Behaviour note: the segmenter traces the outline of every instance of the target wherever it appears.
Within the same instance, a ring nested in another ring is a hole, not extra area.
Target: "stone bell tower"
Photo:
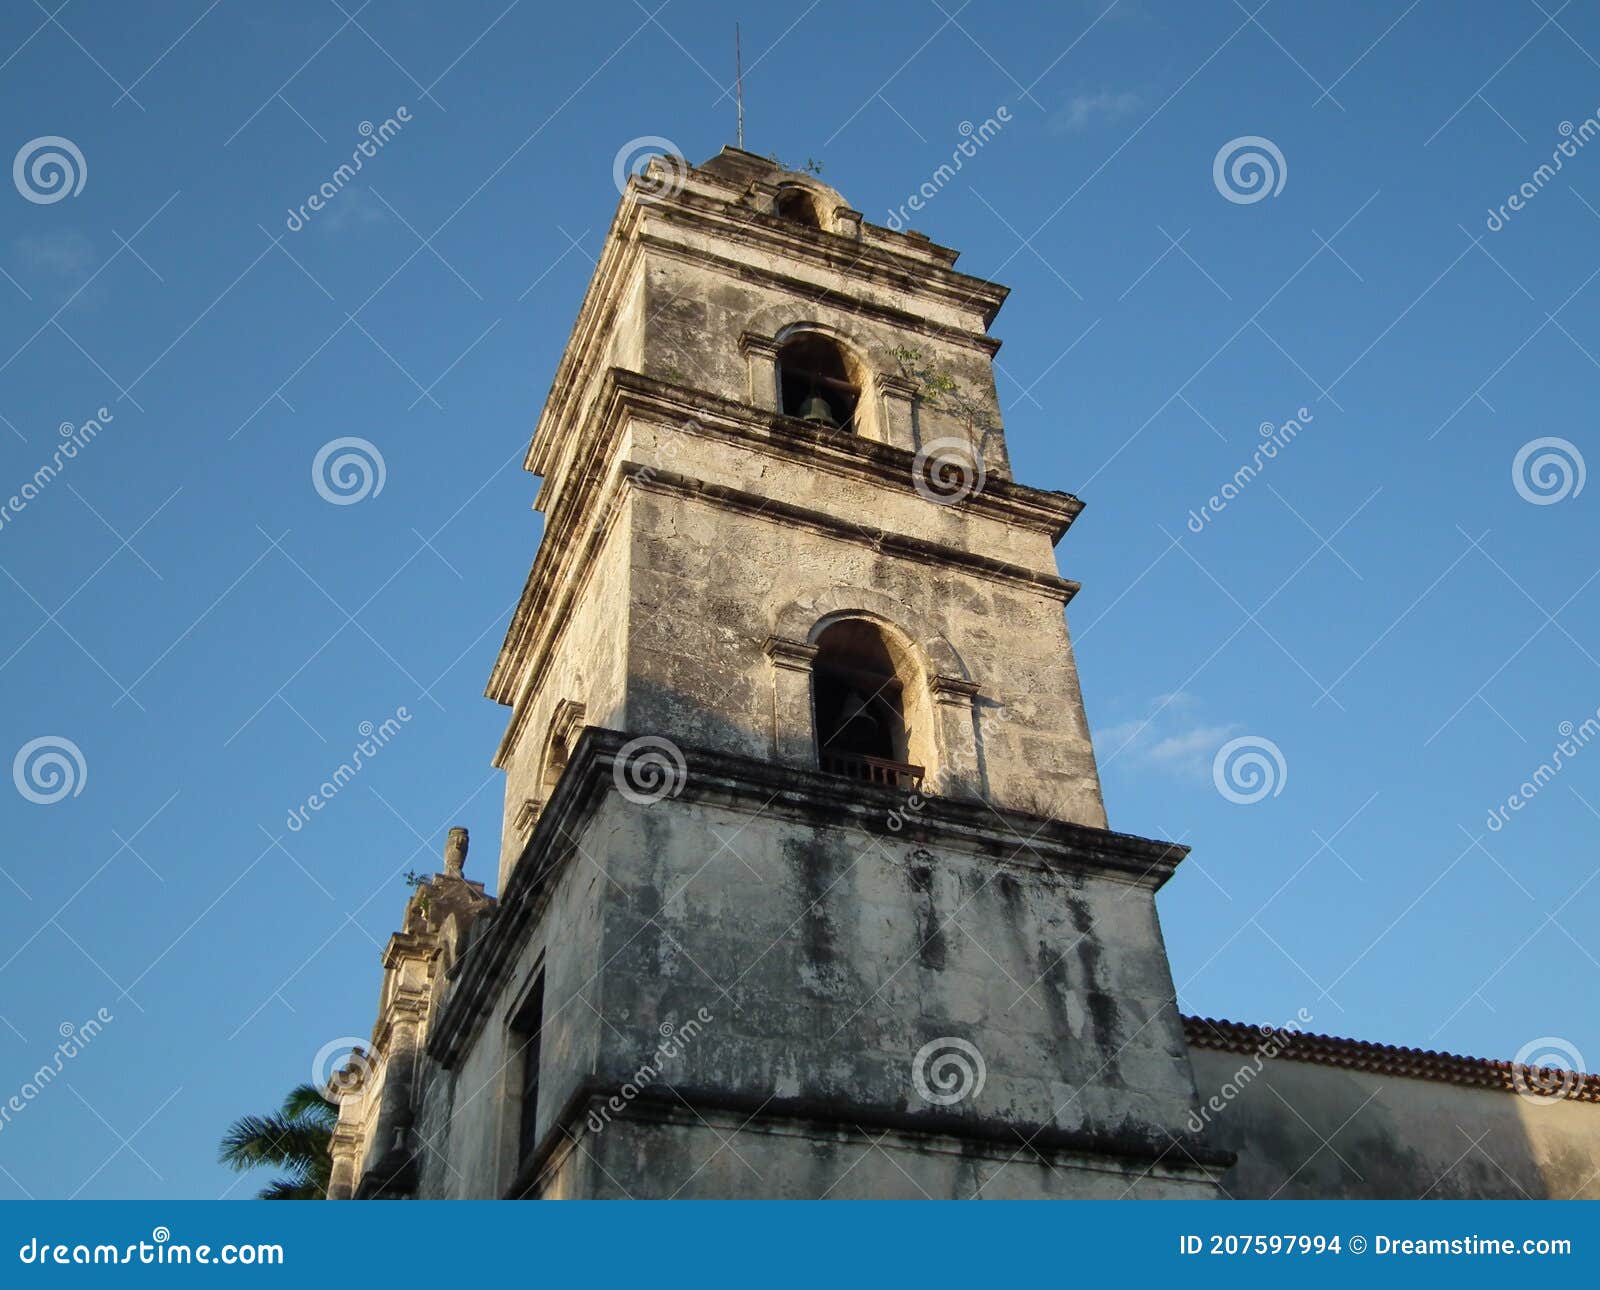
[[[730,147],[699,168],[660,159],[626,188],[528,452],[546,532],[487,689],[511,714],[495,760],[507,779],[497,907],[478,918],[432,996],[408,1139],[417,1196],[1210,1196],[1222,1161],[1184,1130],[1196,1096],[1153,899],[1185,849],[1108,831],[1063,610],[1078,587],[1057,574],[1053,549],[1082,507],[1077,498],[1013,482],[991,367],[999,343],[987,334],[1006,289],[955,270],[956,253],[917,235],[873,226],[819,180]]]

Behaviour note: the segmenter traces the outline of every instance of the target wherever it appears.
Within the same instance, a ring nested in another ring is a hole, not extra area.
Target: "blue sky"
[[[1593,490],[1513,482],[1523,445],[1553,437],[1569,465],[1598,451],[1600,150],[1578,128],[1600,108],[1600,16],[1553,3],[1271,5],[823,3],[743,11],[749,147],[810,158],[870,221],[885,222],[976,125],[1005,107],[1011,120],[914,219],[973,273],[1008,283],[999,382],[1016,476],[1088,502],[1059,559],[1085,588],[1069,612],[1114,828],[1184,840],[1195,852],[1159,901],[1184,1009],[1266,1023],[1310,1012],[1315,1030],[1505,1058],[1550,1037],[1600,1063],[1593,995],[1600,750],[1582,749],[1496,832],[1486,820],[1600,703]],[[0,11],[0,108],[6,156],[53,135],[82,154],[83,189],[50,202],[0,192],[0,495],[20,487],[85,420],[110,412],[97,437],[0,529],[0,698],[7,760],[41,737],[72,741],[78,790],[48,805],[0,792],[0,1095],[54,1055],[63,1024],[114,1018],[0,1134],[0,1196],[242,1196],[253,1190],[213,1164],[216,1139],[232,1116],[273,1106],[326,1042],[367,1031],[407,869],[433,868],[448,825],[467,824],[476,840],[469,873],[492,878],[501,784],[489,763],[505,714],[480,692],[540,536],[520,458],[616,202],[612,162],[629,140],[659,134],[698,162],[731,140],[731,4],[339,3],[49,3]],[[340,436],[379,446],[384,487],[357,504],[329,505],[312,485],[313,457]],[[353,785],[295,834],[285,819],[375,725],[404,707],[410,718]],[[1212,177],[1219,150],[1254,135],[1282,156],[1276,195],[1229,201]],[[1275,793],[1240,804],[1217,790],[1214,756],[1238,738],[1276,746]],[[401,106],[408,115],[349,188],[292,232],[288,215]],[[1282,422],[1310,413],[1292,443],[1194,533],[1189,521]],[[1575,129],[1560,173],[1535,183],[1566,123]],[[1489,214],[1528,181],[1534,195],[1491,232]]]

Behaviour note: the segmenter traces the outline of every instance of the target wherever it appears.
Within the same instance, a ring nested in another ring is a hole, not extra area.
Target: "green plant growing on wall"
[[[918,395],[927,405],[949,408],[978,439],[981,451],[986,448],[988,439],[999,429],[988,409],[987,403],[966,389],[946,370],[936,366],[917,348],[895,347],[891,352],[903,377],[914,382],[919,387]]]
[[[418,907],[424,916],[428,916],[430,905],[430,897],[431,880],[429,876],[415,871],[408,871],[404,879],[407,886],[415,892],[418,900]]]
[[[919,396],[928,404],[937,404],[946,396],[959,392],[959,385],[947,371],[933,368],[919,349],[896,346],[891,352],[903,377],[919,385]]]
[[[801,166],[793,166],[783,161],[775,152],[768,154],[767,159],[775,165],[784,170],[794,172],[802,171],[819,176],[823,173],[823,163],[809,156]]]

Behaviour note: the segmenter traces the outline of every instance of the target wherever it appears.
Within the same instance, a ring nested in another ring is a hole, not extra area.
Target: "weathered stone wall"
[[[496,1198],[504,1195],[515,1179],[521,1067],[511,1026],[514,1011],[541,969],[545,976],[538,1133],[548,1132],[561,1106],[595,1067],[601,1029],[600,920],[608,880],[595,865],[580,858],[559,873],[543,914],[500,974],[480,1030],[457,1069],[446,1070],[429,1060],[429,1091],[417,1121],[421,1196],[443,1198]],[[616,806],[606,804],[575,840],[588,854],[603,857]]]
[[[635,545],[629,635],[627,729],[754,756],[771,757],[774,675],[761,646],[790,606],[816,605],[800,630],[809,630],[827,610],[867,610],[923,645],[942,637],[980,690],[972,718],[979,793],[995,804],[1102,827],[1105,816],[1090,737],[1058,594],[901,555],[792,525],[765,513],[738,513],[713,501],[640,490],[630,506]],[[893,525],[899,520],[890,497],[835,480],[829,507]],[[698,477],[730,473],[714,448],[697,444],[671,452],[672,459],[692,458]],[[905,506],[942,514],[948,510],[914,497]],[[1048,541],[1035,535],[1036,553],[1048,557]],[[768,491],[783,491],[776,478]]]
[[[648,375],[764,408],[775,407],[775,389],[750,389],[749,365],[740,342],[748,333],[771,338],[798,324],[814,324],[837,338],[861,365],[862,390],[857,429],[877,441],[894,442],[874,377],[902,375],[907,365],[895,350],[917,354],[917,368],[947,377],[959,388],[957,396],[922,401],[917,412],[915,439],[900,446],[913,447],[942,438],[972,439],[974,421],[988,468],[1005,477],[1009,473],[997,393],[982,320],[975,308],[952,312],[940,330],[924,326],[923,305],[888,286],[865,281],[847,262],[834,266],[802,266],[770,251],[744,246],[739,263],[691,262],[658,253],[648,255],[641,370]],[[665,239],[685,236],[671,226],[649,229]],[[752,269],[783,278],[782,283],[751,278]],[[683,239],[705,251],[704,239]]]
[[[1150,890],[1127,881],[1041,865],[1019,835],[1001,854],[901,839],[885,825],[823,819],[829,810],[673,800],[635,807],[615,795],[583,844],[606,859],[598,987],[593,1082],[625,1093],[614,1115],[573,1117],[580,1144],[543,1180],[545,1194],[610,1194],[619,1187],[667,1196],[683,1184],[695,1195],[822,1195],[860,1151],[861,1123],[900,1118],[912,1131],[883,1144],[930,1195],[962,1195],[992,1176],[1000,1194],[1211,1194],[1204,1170],[1151,1164],[1194,1111],[1193,1090]],[[638,1129],[633,1091],[659,1094],[669,1086],[706,1116],[738,1104],[751,1150],[765,1157],[767,1181],[732,1177],[725,1160],[690,1182],[720,1142],[689,1124],[665,1133]],[[983,1087],[953,1107],[936,1106],[916,1091],[912,1065],[925,1043],[955,1035],[982,1055]],[[1041,1182],[1052,1170],[1001,1170],[1035,1129],[1090,1135],[1137,1161],[1086,1151],[1062,1159],[1059,1170],[1091,1169],[1083,1179]],[[848,1194],[870,1194],[877,1167],[845,1187]],[[563,1104],[573,1086],[551,1082],[548,1103]],[[899,1174],[883,1194],[899,1195],[908,1186]]]
[[[546,673],[527,698],[509,753],[501,759],[506,778],[498,885],[503,890],[530,830],[517,826],[525,801],[542,801],[545,754],[557,705],[567,701],[584,704],[584,722],[602,725],[621,725],[626,697],[627,641],[625,608],[630,598],[631,539],[626,524],[614,525],[591,562],[581,571],[585,580],[570,609],[561,616],[561,630],[554,645]]]
[[[1110,1199],[1214,1199],[1216,1188],[1200,1170],[1150,1170],[1148,1162],[973,1143],[954,1138],[888,1133],[871,1134],[784,1124],[751,1124],[745,1115],[702,1114],[703,1118],[687,1113],[642,1122],[620,1121],[583,1140],[583,1151],[575,1151],[559,1188],[543,1198],[648,1199],[713,1199],[722,1198],[907,1200]]]
[[[1193,1048],[1191,1058],[1202,1105],[1230,1084],[1241,1091],[1211,1115],[1204,1136],[1215,1145],[1238,1152],[1238,1162],[1222,1179],[1226,1192],[1236,1198],[1356,1198],[1365,1199],[1600,1198],[1600,1105],[1563,1100],[1542,1103],[1514,1093],[1335,1067],[1281,1058],[1258,1059],[1230,1052]]]

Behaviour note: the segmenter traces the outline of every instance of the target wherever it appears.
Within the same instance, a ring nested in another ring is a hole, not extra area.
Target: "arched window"
[[[777,357],[781,411],[786,415],[853,432],[860,398],[860,384],[852,370],[852,363],[843,349],[828,337],[816,332],[801,332],[780,346]]]
[[[908,761],[913,733],[906,719],[905,660],[877,626],[863,619],[847,618],[828,626],[814,639],[818,651],[813,662],[813,706],[819,763],[823,771],[875,783],[912,788],[919,786],[925,769]]]
[[[799,187],[788,187],[779,191],[776,201],[776,211],[779,216],[812,228],[821,230],[821,222],[815,199],[811,194]]]

